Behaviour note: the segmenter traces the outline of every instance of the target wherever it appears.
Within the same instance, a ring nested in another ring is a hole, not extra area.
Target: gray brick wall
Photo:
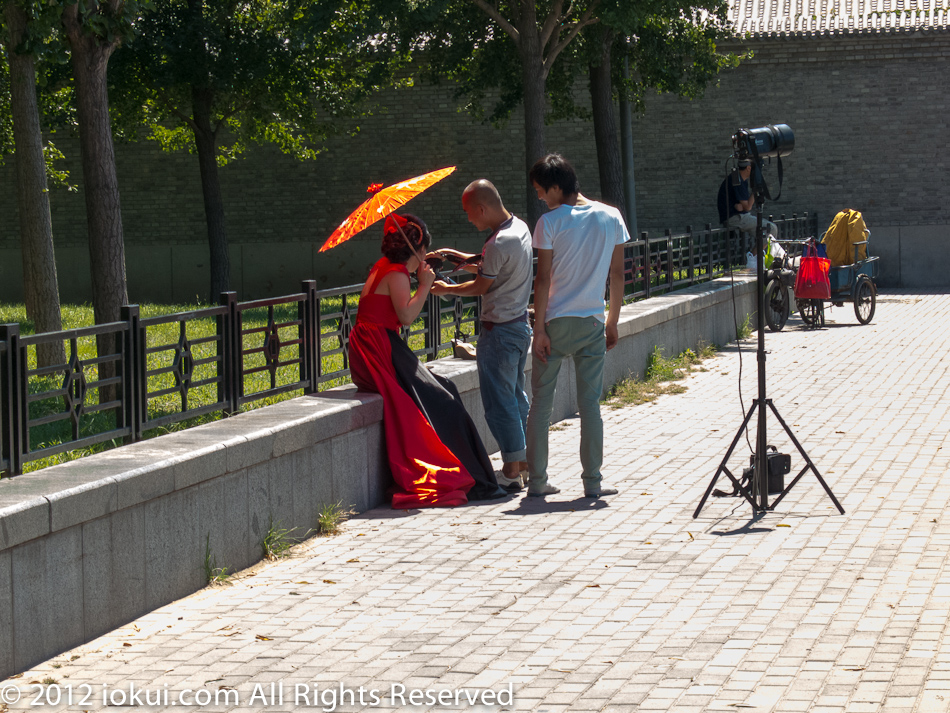
[[[781,199],[768,205],[767,212],[817,211],[823,223],[846,206],[862,209],[870,227],[950,226],[948,150],[946,77],[950,76],[950,35],[920,33],[829,38],[773,38],[748,42],[756,57],[726,73],[702,100],[690,101],[666,96],[649,97],[645,114],[634,121],[639,228],[653,232],[716,221],[715,197],[735,129],[784,122],[795,130],[796,148],[785,164],[785,184]],[[364,199],[369,182],[390,182],[453,163],[459,171],[410,204],[430,224],[436,243],[476,251],[482,242],[460,209],[459,194],[468,181],[484,176],[496,182],[511,210],[524,215],[526,203],[521,115],[499,130],[460,113],[450,87],[421,86],[380,96],[377,114],[360,121],[357,135],[332,138],[316,161],[299,163],[265,146],[221,170],[229,231],[235,257],[235,286],[244,298],[294,291],[302,277],[316,277],[323,287],[360,281],[377,254],[378,229],[369,229],[352,244],[318,256],[315,250],[344,216]],[[153,141],[116,146],[132,299],[188,299],[203,292],[207,262],[203,211],[195,156],[163,153]],[[66,299],[78,299],[89,290],[84,274],[85,216],[82,195],[53,190],[54,239],[73,275],[67,279]],[[17,224],[12,159],[0,167],[0,267],[0,299],[14,299],[19,277]],[[566,154],[578,168],[584,192],[599,196],[594,140],[589,124],[573,120],[548,126],[547,147]],[[73,139],[59,138],[75,183],[81,180],[77,143]]]
[[[817,211],[823,223],[844,207],[862,210],[870,227],[950,224],[950,206],[942,197],[950,186],[947,79],[950,75],[950,35],[909,35],[799,39],[775,38],[748,44],[756,58],[723,75],[717,88],[709,90],[704,99],[692,102],[666,96],[652,97],[645,115],[635,121],[638,215],[641,226],[649,230],[715,221],[715,195],[723,173],[723,162],[731,153],[730,137],[737,128],[787,122],[795,132],[796,149],[785,161],[785,185],[780,200],[768,204],[767,210],[775,214],[805,209]],[[775,181],[774,164],[765,175]]]

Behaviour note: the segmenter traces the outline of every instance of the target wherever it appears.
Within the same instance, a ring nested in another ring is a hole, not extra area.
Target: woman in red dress
[[[435,276],[431,268],[417,256],[425,254],[432,240],[424,223],[416,216],[392,214],[385,220],[382,250],[384,256],[375,264],[361,293],[356,324],[349,338],[349,357],[352,379],[359,389],[380,393],[384,403],[384,425],[387,451],[395,486],[392,507],[401,509],[465,504],[468,500],[502,497],[508,494],[498,486],[488,455],[453,382],[428,372],[399,335],[400,326],[411,324],[422,311]],[[416,272],[419,288],[411,294],[410,274]],[[409,249],[399,227],[415,249]]]

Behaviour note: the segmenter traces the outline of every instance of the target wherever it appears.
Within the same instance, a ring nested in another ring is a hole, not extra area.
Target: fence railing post
[[[15,383],[12,378],[12,347],[8,334],[8,328],[13,327],[18,329],[18,325],[0,325],[0,473],[12,472],[14,441],[13,437],[15,416],[13,409],[13,394],[15,387]]]
[[[424,332],[424,352],[426,356],[426,361],[430,361],[436,358],[440,341],[441,334],[439,329],[441,320],[439,312],[440,311],[439,298],[430,292],[427,298],[427,311]]]
[[[304,280],[301,284],[301,290],[306,298],[298,304],[298,317],[301,321],[300,372],[300,380],[308,382],[304,389],[305,394],[317,393],[317,380],[318,376],[317,363],[318,324],[316,320],[317,314],[316,280]]]
[[[650,251],[650,243],[647,231],[643,231],[641,234],[641,238],[644,244],[644,268],[643,266],[645,282],[644,291],[645,297],[650,298],[652,281],[652,261]]]
[[[693,284],[694,276],[694,260],[695,258],[692,229],[692,225],[687,225],[686,230],[688,245],[688,266],[687,270],[688,282],[691,286]]]
[[[242,369],[241,365],[240,332],[237,313],[237,292],[223,292],[220,297],[219,303],[228,309],[216,318],[216,329],[220,351],[218,363],[218,401],[228,404],[223,411],[227,417],[239,411],[240,386]]]
[[[19,342],[20,324],[0,324],[0,341],[6,342],[7,348],[3,358],[4,400],[3,407],[3,437],[6,441],[6,456],[10,474],[17,475],[22,474],[23,456],[23,432],[26,427],[26,415],[23,411],[26,407],[25,394],[27,387],[21,347]]]
[[[706,246],[707,266],[707,280],[712,280],[714,276],[713,240],[713,236],[711,223],[706,223],[705,226]]]
[[[671,229],[666,229],[665,233],[666,239],[666,258],[667,262],[666,266],[668,291],[672,291],[674,281],[673,258],[673,251],[672,234]]]
[[[725,233],[725,262],[723,268],[723,274],[730,273],[732,272],[732,248],[733,236],[739,234],[734,229],[727,229]]]
[[[121,411],[125,427],[129,427],[132,433],[124,439],[127,443],[141,440],[142,425],[147,418],[143,402],[145,393],[147,393],[146,370],[145,334],[140,325],[140,309],[138,305],[126,305],[121,308],[121,319],[126,322],[127,328],[123,335],[121,367],[122,371],[121,392]]]

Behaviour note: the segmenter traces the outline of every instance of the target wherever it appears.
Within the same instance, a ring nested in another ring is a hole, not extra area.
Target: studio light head
[[[733,136],[734,157],[738,160],[750,160],[756,163],[764,158],[788,156],[793,150],[795,142],[793,132],[787,124],[779,124],[751,129],[739,129]]]

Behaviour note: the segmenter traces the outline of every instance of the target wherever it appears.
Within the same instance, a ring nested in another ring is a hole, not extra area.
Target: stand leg
[[[734,438],[693,515],[693,519],[697,518],[711,493],[717,481],[720,474],[724,472],[729,478],[737,489],[750,504],[755,512],[758,508],[754,500],[742,487],[741,484],[729,470],[726,465],[740,439],[741,435],[751,418],[759,406],[759,402],[756,399],[747,413]]]
[[[772,505],[773,509],[776,506],[803,476],[808,470],[812,471],[823,488],[839,512],[839,514],[844,514],[845,511],[819,472],[817,468],[794,434],[779,413],[770,399],[766,402],[775,416],[806,462],[806,466],[786,488],[782,492]]]

